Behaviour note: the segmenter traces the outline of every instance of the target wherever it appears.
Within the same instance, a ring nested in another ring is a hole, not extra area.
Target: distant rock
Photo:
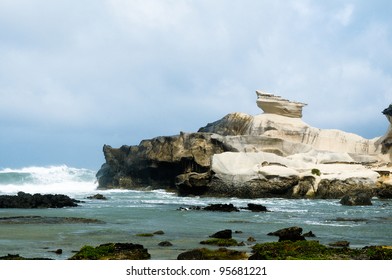
[[[246,208],[245,206],[243,209],[249,210],[253,212],[266,212],[268,211],[266,207],[260,204],[249,203]]]
[[[104,195],[100,194],[95,194],[95,195],[87,197],[89,199],[103,200],[107,200],[107,199]]]
[[[203,210],[208,211],[228,212],[239,212],[239,209],[232,204],[210,204],[210,205],[203,208]]]
[[[170,247],[174,245],[171,243],[172,242],[167,241],[163,241],[159,243],[158,246],[165,247]]]
[[[53,208],[74,207],[78,206],[79,201],[71,198],[65,195],[59,194],[54,194],[56,195],[50,194],[34,194],[34,195],[22,192],[18,192],[16,196],[10,195],[0,195],[0,208]]]

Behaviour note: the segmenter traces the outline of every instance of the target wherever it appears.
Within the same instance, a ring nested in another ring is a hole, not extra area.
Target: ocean
[[[55,194],[64,194],[82,201],[78,207],[55,209],[0,209],[0,256],[11,254],[18,254],[24,257],[37,258],[67,259],[84,245],[96,246],[100,244],[112,242],[126,242],[142,244],[149,251],[152,259],[163,260],[176,259],[179,254],[187,250],[203,247],[216,248],[199,244],[215,232],[226,229],[234,230],[233,238],[240,242],[244,242],[245,246],[232,248],[249,252],[255,243],[247,240],[252,236],[258,243],[277,241],[277,237],[267,235],[268,233],[285,227],[296,226],[302,227],[304,232],[312,231],[317,237],[308,240],[318,240],[323,244],[344,240],[349,241],[351,247],[355,248],[373,245],[392,245],[392,200],[382,200],[374,198],[372,206],[342,206],[338,200],[290,199],[270,198],[250,199],[201,197],[179,197],[175,194],[164,190],[139,191],[129,190],[98,190],[95,175],[96,171],[64,166],[30,167],[18,169],[0,169],[0,195],[15,194],[20,191],[28,193]],[[244,210],[227,213],[190,210],[183,210],[193,206],[205,206],[216,203],[230,203],[237,207],[246,207],[249,202],[265,205],[270,212],[257,213]],[[62,222],[64,217],[95,219],[101,221],[96,223]],[[99,193],[104,195],[108,200],[95,200],[86,198]],[[144,233],[152,233],[162,230],[164,234],[155,234],[151,236],[137,236]],[[174,246],[164,247],[157,245],[163,241],[169,241]],[[55,254],[56,249],[62,249],[62,254]]]

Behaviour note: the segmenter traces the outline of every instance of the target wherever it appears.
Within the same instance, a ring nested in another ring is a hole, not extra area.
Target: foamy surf
[[[97,186],[96,184],[95,171],[87,169],[69,167],[65,165],[58,166],[39,167],[35,166],[16,169],[7,168],[0,170],[0,194],[14,194],[20,191],[31,193],[53,194],[58,193],[71,195],[76,194],[90,193],[94,191]]]

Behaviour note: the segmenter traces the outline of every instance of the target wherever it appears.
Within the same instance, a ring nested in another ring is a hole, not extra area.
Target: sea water
[[[94,246],[111,242],[126,242],[142,244],[149,251],[152,259],[176,259],[179,254],[187,250],[202,247],[215,248],[199,244],[206,239],[215,232],[226,229],[234,230],[233,238],[240,242],[244,242],[245,246],[232,248],[249,252],[254,244],[247,239],[252,236],[258,243],[277,241],[277,237],[267,235],[268,233],[285,227],[296,226],[302,227],[304,232],[312,231],[316,235],[314,239],[323,244],[344,240],[350,241],[350,247],[362,247],[372,245],[392,245],[392,201],[375,199],[372,206],[342,206],[338,200],[265,198],[261,199],[220,198],[204,197],[179,197],[174,193],[163,190],[142,191],[126,190],[97,190],[95,171],[64,166],[52,166],[0,170],[0,195],[9,194],[15,195],[19,190],[27,193],[56,194],[64,194],[82,201],[78,207],[55,209],[0,209],[0,256],[11,254],[18,254],[25,257],[42,257],[56,259],[67,259],[84,245]],[[265,205],[270,212],[257,213],[244,210],[229,213],[188,210],[192,206],[206,206],[215,203],[231,203],[237,207],[246,207],[249,202]],[[71,217],[97,219],[102,223],[38,223],[28,220],[18,223],[9,221],[3,218],[23,216],[58,217]],[[86,198],[98,193],[103,194],[108,200],[94,200]],[[164,234],[147,237],[138,236],[138,234],[151,233],[162,230]],[[170,247],[162,247],[157,244],[163,241],[168,241],[174,245]],[[56,249],[62,249],[63,254],[55,254]]]

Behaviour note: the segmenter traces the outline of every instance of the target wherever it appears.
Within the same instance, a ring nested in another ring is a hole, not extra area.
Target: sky
[[[381,113],[392,101],[392,1],[386,0],[362,1],[258,0],[58,0],[0,0],[0,167],[46,166],[63,164],[97,170],[105,160],[101,149],[105,143],[113,147],[138,144],[141,140],[163,135],[175,135],[181,131],[192,132],[235,111],[255,115],[262,112],[256,105],[256,89],[280,95],[285,98],[306,103],[303,120],[313,127],[339,129],[369,138],[382,136],[388,128],[388,121]]]

